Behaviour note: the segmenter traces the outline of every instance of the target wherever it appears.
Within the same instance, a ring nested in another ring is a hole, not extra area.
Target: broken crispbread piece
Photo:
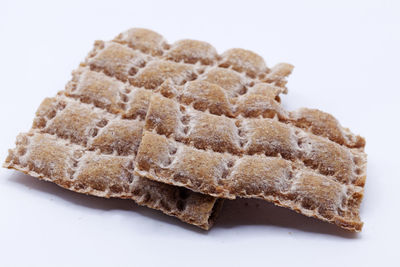
[[[359,207],[363,193],[366,174],[366,155],[363,150],[364,143],[352,146],[348,138],[347,143],[330,141],[336,136],[327,136],[331,131],[330,124],[321,132],[315,130],[324,127],[323,123],[302,130],[295,119],[263,118],[231,118],[198,111],[194,107],[182,105],[175,99],[171,99],[158,95],[153,95],[150,104],[146,119],[143,137],[136,158],[136,173],[154,180],[187,188],[199,192],[217,197],[230,198],[242,197],[259,198],[271,201],[278,205],[290,208],[303,214],[336,224],[346,229],[360,232],[362,225],[359,216]],[[321,133],[320,137],[312,132]]]
[[[110,42],[97,41],[94,48],[78,69],[73,72],[73,77],[64,90],[54,98],[45,99],[39,108],[31,130],[17,137],[16,148],[10,151],[4,166],[18,170],[44,180],[53,182],[72,191],[103,197],[115,197],[133,199],[138,203],[177,217],[184,221],[209,230],[221,206],[221,200],[184,189],[149,180],[134,174],[132,170],[140,140],[150,98],[154,90],[161,90],[160,85],[170,81],[175,85],[183,86],[190,81],[196,79],[201,80],[210,85],[214,85],[227,100],[234,102],[238,96],[245,96],[260,86],[267,88],[258,94],[268,101],[273,101],[278,106],[280,93],[285,93],[286,76],[290,74],[293,67],[288,64],[279,64],[270,69],[265,64],[261,57],[252,52],[241,49],[235,49],[218,56],[212,46],[204,42],[189,40],[179,41],[172,45],[168,44],[160,34],[144,29],[131,29]],[[205,102],[214,97],[213,93],[207,95],[195,95],[190,98],[196,102]],[[199,91],[193,85],[191,90]],[[235,116],[241,112],[233,111]]]

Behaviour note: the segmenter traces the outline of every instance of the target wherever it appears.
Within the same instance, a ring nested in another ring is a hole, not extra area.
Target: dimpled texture
[[[359,147],[347,146],[342,141],[335,142],[329,139],[330,130],[315,131],[315,129],[331,127],[333,119],[326,122],[326,126],[318,121],[315,127],[307,127],[293,119],[265,118],[252,118],[219,116],[197,110],[191,106],[184,105],[175,99],[153,94],[145,122],[144,134],[137,154],[136,167],[137,173],[154,180],[188,188],[188,189],[217,197],[230,198],[242,197],[263,199],[284,207],[288,207],[305,215],[315,217],[353,231],[360,231],[363,225],[358,215],[366,176],[366,156],[363,145]]]

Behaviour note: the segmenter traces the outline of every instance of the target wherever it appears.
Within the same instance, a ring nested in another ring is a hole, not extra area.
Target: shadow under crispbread
[[[271,231],[267,228],[279,228],[276,230],[287,231],[292,235],[292,231],[328,235],[351,239],[355,239],[362,238],[356,233],[339,228],[334,225],[325,223],[314,218],[310,218],[296,213],[284,208],[278,207],[262,200],[254,199],[238,199],[234,200],[227,200],[224,202],[224,206],[214,227],[217,229],[219,228],[228,229],[250,226],[264,226],[268,229],[264,231]]]
[[[56,184],[37,179],[33,179],[28,175],[18,172],[14,172],[10,175],[8,180],[17,186],[21,186],[29,189],[51,195],[52,197],[58,198],[71,204],[90,209],[105,211],[128,211],[124,216],[129,216],[130,212],[136,213],[146,217],[153,221],[158,221],[167,224],[181,227],[189,231],[201,234],[206,234],[209,232],[185,223],[170,216],[164,216],[161,212],[154,209],[149,209],[143,206],[139,205],[133,201],[124,199],[114,198],[107,199],[91,195],[77,194],[75,192],[63,189]]]

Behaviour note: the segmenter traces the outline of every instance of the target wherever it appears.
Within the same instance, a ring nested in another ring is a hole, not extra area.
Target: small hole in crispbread
[[[141,68],[144,68],[146,66],[147,62],[145,61],[141,61],[143,62],[140,62],[138,66]]]
[[[177,152],[177,147],[170,147],[169,150],[169,154],[171,155],[175,155]]]
[[[77,160],[73,160],[73,166],[72,164],[73,168],[77,168],[78,166],[78,161]]]
[[[355,170],[356,175],[361,175],[362,174],[362,170],[358,168]]]
[[[227,167],[230,168],[232,168],[234,165],[234,161],[233,160],[229,160],[227,163]]]
[[[197,71],[198,75],[200,75],[204,73],[206,71],[204,70],[206,69],[202,68]]]
[[[66,103],[64,102],[60,102],[56,105],[56,109],[60,111],[64,109],[66,107]]]
[[[181,112],[185,112],[186,108],[182,105],[180,105],[180,110]]]
[[[249,83],[249,87],[253,87],[255,85],[254,81],[252,81]]]
[[[184,79],[180,82],[179,86],[180,84],[181,86],[186,84],[188,82],[186,81],[188,80]]]
[[[129,94],[131,91],[131,89],[127,88],[125,90],[124,88],[124,93],[127,94]]]
[[[238,128],[238,135],[239,137],[243,137],[244,135],[244,131],[242,129]],[[239,125],[238,127],[240,127]]]
[[[187,135],[189,131],[189,127],[187,126],[186,125],[183,129],[184,134]]]
[[[129,75],[132,76],[136,75],[136,74],[138,71],[139,70],[135,67],[131,67],[128,72]]]
[[[302,139],[298,139],[297,142],[298,147],[302,147],[303,141]]]
[[[56,116],[57,112],[55,110],[51,110],[47,115],[47,118],[50,119],[54,118]]]
[[[194,73],[192,73],[189,79],[189,81],[192,81],[196,80],[198,76]]]
[[[184,115],[181,117],[181,121],[183,125],[188,125],[190,121],[190,116],[188,115]]]
[[[98,133],[98,129],[96,128],[92,128],[91,130],[90,128],[89,135],[92,137],[96,137]]]
[[[238,93],[239,95],[243,95],[247,93],[247,89],[244,85],[239,91]]]
[[[128,98],[127,95],[126,95],[122,93],[120,93],[120,95],[121,101],[126,102],[124,103],[128,102]]]
[[[228,169],[224,169],[221,176],[221,179],[226,179],[227,175],[228,177],[229,171]]]
[[[107,125],[108,121],[109,120],[103,119],[96,123],[96,126],[101,127],[105,127]]]

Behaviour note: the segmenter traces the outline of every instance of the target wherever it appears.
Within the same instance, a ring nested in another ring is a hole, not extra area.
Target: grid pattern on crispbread
[[[231,118],[200,112],[189,106],[185,106],[172,99],[153,95],[146,118],[145,131],[137,157],[137,170],[140,174],[155,180],[189,188],[189,189],[218,197],[233,198],[237,196],[261,198],[323,220],[335,223],[344,228],[357,231],[361,230],[362,224],[359,218],[359,207],[362,195],[366,172],[366,156],[362,148],[350,148],[303,130],[295,126],[281,122],[277,119],[259,118]]]

